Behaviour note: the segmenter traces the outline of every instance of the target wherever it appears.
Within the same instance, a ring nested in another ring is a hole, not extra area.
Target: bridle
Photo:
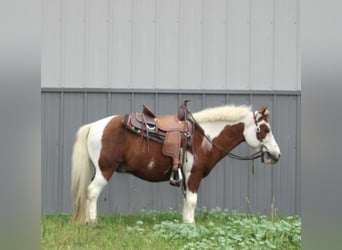
[[[257,137],[260,142],[260,150],[250,155],[246,156],[242,156],[235,154],[231,153],[231,152],[226,150],[222,147],[216,144],[209,136],[205,134],[203,129],[193,116],[191,112],[186,108],[186,110],[193,123],[200,128],[201,128],[202,134],[213,146],[219,150],[227,155],[228,157],[239,160],[253,160],[262,157],[262,154],[266,151],[262,151],[266,148],[265,147],[263,144],[261,139],[259,139],[258,135]],[[253,112],[253,116],[255,124],[257,128],[257,134],[260,133],[260,128],[258,124],[258,122],[256,118],[255,112]],[[253,170],[254,168],[254,160],[253,162]]]

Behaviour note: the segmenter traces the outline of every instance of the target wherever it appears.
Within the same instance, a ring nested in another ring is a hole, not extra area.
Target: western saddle
[[[142,113],[136,113],[126,114],[123,120],[123,124],[126,129],[144,137],[147,141],[147,147],[149,152],[149,140],[153,140],[159,143],[163,144],[162,151],[164,155],[172,158],[172,173],[170,177],[170,184],[176,186],[180,186],[182,179],[182,173],[181,169],[184,163],[185,153],[182,154],[180,149],[182,148],[183,152],[191,145],[193,124],[188,119],[188,115],[187,102],[190,100],[185,100],[179,109],[177,114],[171,115],[157,115],[145,104],[143,104],[143,109]]]

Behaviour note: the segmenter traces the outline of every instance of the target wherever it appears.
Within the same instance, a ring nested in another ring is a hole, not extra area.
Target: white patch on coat
[[[155,165],[154,159],[152,159],[148,165],[148,169],[151,169],[149,170],[153,169],[153,168]]]
[[[186,160],[183,166],[183,169],[186,186],[185,197],[183,200],[183,222],[189,223],[193,223],[195,222],[194,218],[195,210],[197,202],[197,194],[193,193],[188,190],[188,183],[187,185],[190,176],[194,161],[194,157],[190,152],[186,152],[185,158]]]
[[[184,165],[183,166],[183,170],[185,181],[185,183],[187,183],[191,172],[194,160],[194,156],[189,152],[186,152]],[[181,156],[182,158],[182,153],[183,151],[181,148]]]
[[[196,203],[197,205],[197,194],[187,190],[185,194],[184,202],[183,207],[183,222],[188,223],[195,223],[194,217],[195,213]]]
[[[93,123],[92,127],[90,128],[87,140],[88,153],[91,160],[95,168],[95,177],[89,185],[87,189],[87,193],[86,216],[86,222],[95,222],[97,215],[97,200],[103,188],[107,184],[107,180],[103,176],[98,163],[102,146],[101,137],[102,139],[103,132],[106,126],[115,116],[111,116],[100,120]]]

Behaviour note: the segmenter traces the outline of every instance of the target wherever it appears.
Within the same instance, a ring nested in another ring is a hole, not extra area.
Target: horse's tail
[[[72,159],[71,184],[71,189],[73,196],[73,222],[85,222],[86,216],[87,188],[89,184],[89,179],[91,164],[88,152],[87,146],[87,142],[88,134],[92,124],[88,124],[79,128],[73,148]]]

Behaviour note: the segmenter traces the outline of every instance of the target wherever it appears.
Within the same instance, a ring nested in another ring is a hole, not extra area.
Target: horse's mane
[[[247,106],[240,106],[230,105],[228,106],[224,106],[209,108],[203,110],[193,114],[193,115],[197,122],[201,123],[206,122],[226,121],[229,122],[236,122],[240,121],[251,111],[251,107]]]

